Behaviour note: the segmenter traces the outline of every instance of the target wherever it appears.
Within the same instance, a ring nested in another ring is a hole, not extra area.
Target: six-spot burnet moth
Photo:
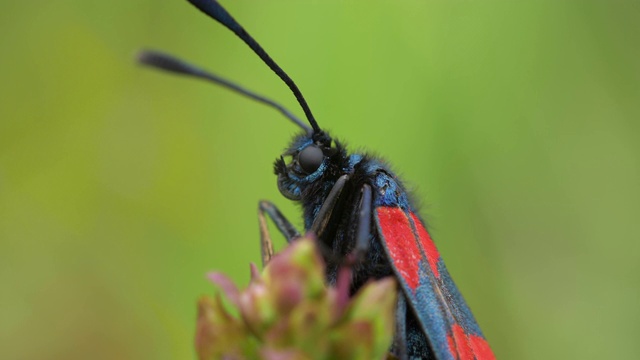
[[[334,283],[341,265],[348,259],[355,259],[350,262],[353,271],[352,290],[356,291],[369,279],[394,275],[402,288],[397,305],[396,333],[391,352],[400,358],[413,358],[449,360],[495,359],[494,355],[466,303],[455,285],[426,228],[401,181],[382,160],[366,154],[350,153],[319,126],[301,92],[293,81],[231,15],[215,0],[188,0],[197,8],[229,29],[248,45],[289,87],[304,111],[308,125],[279,104],[227,80],[162,53],[147,51],[140,54],[139,61],[150,66],[211,81],[279,110],[302,130],[275,164],[278,188],[285,197],[301,204],[304,211],[304,230],[313,233],[324,250],[323,255],[327,264],[327,281]],[[301,235],[271,202],[261,201],[259,207],[263,262],[267,262],[274,253],[266,225],[266,217],[270,218],[289,243]]]

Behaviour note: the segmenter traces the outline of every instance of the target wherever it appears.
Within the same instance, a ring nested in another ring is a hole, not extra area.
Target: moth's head
[[[278,186],[282,194],[289,199],[297,200],[301,199],[305,188],[319,179],[329,171],[332,175],[340,170],[341,165],[346,156],[338,143],[333,144],[331,137],[320,128],[312,113],[310,108],[298,87],[286,73],[230,14],[216,1],[190,1],[194,6],[229,29],[250,47],[265,63],[290,89],[304,112],[307,122],[303,121],[278,103],[266,97],[245,88],[233,82],[166,54],[154,51],[145,51],[140,54],[138,60],[143,64],[167,71],[203,79],[218,84],[277,110],[304,131],[303,135],[297,136],[287,150],[275,163],[275,171],[278,176]],[[285,156],[289,161],[285,162]]]
[[[316,133],[306,133],[295,137],[285,152],[275,161],[274,170],[277,177],[279,191],[287,198],[293,200],[301,200],[303,192],[307,187],[320,179],[327,173],[335,174],[339,171],[341,160],[345,155],[339,143],[332,144],[332,140],[326,133],[322,132],[319,137]]]

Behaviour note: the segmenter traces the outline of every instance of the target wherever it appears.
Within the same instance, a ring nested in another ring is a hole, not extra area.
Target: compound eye
[[[323,151],[318,147],[314,145],[309,145],[301,151],[298,155],[298,162],[303,170],[307,173],[310,174],[314,172],[319,168],[323,161],[324,157]]]

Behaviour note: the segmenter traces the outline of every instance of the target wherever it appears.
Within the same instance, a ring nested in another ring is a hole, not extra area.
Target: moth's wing
[[[496,359],[478,326],[469,308],[455,285],[422,221],[411,210],[377,201],[374,213],[379,237],[410,306],[413,310],[429,342],[430,346],[438,360],[483,360]]]

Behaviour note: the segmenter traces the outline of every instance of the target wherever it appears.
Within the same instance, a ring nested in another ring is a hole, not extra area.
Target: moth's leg
[[[264,200],[259,202],[258,216],[259,220],[261,246],[262,262],[264,267],[270,260],[274,253],[272,241],[268,228],[265,214],[271,219],[278,229],[283,235],[288,243],[292,241],[296,238],[300,237],[300,233],[295,228],[277,208],[273,203]]]
[[[372,193],[371,186],[365,183],[362,188],[359,207],[355,246],[353,252],[353,257],[355,261],[360,262],[364,260],[364,257],[369,249],[370,243],[371,228],[372,210]]]
[[[395,331],[393,344],[392,348],[394,353],[398,359],[405,360],[407,359],[407,337],[406,320],[407,308],[405,295],[402,291],[398,291],[398,298],[396,308],[396,327]]]
[[[372,210],[372,193],[371,186],[367,184],[364,184],[361,190],[358,206],[358,215],[356,221],[355,243],[351,252],[345,260],[345,265],[350,266],[361,264],[364,260],[370,246]]]
[[[310,229],[320,240],[331,218],[331,216],[347,181],[350,177],[347,175],[341,175],[338,179],[330,191],[327,197],[323,203]]]

